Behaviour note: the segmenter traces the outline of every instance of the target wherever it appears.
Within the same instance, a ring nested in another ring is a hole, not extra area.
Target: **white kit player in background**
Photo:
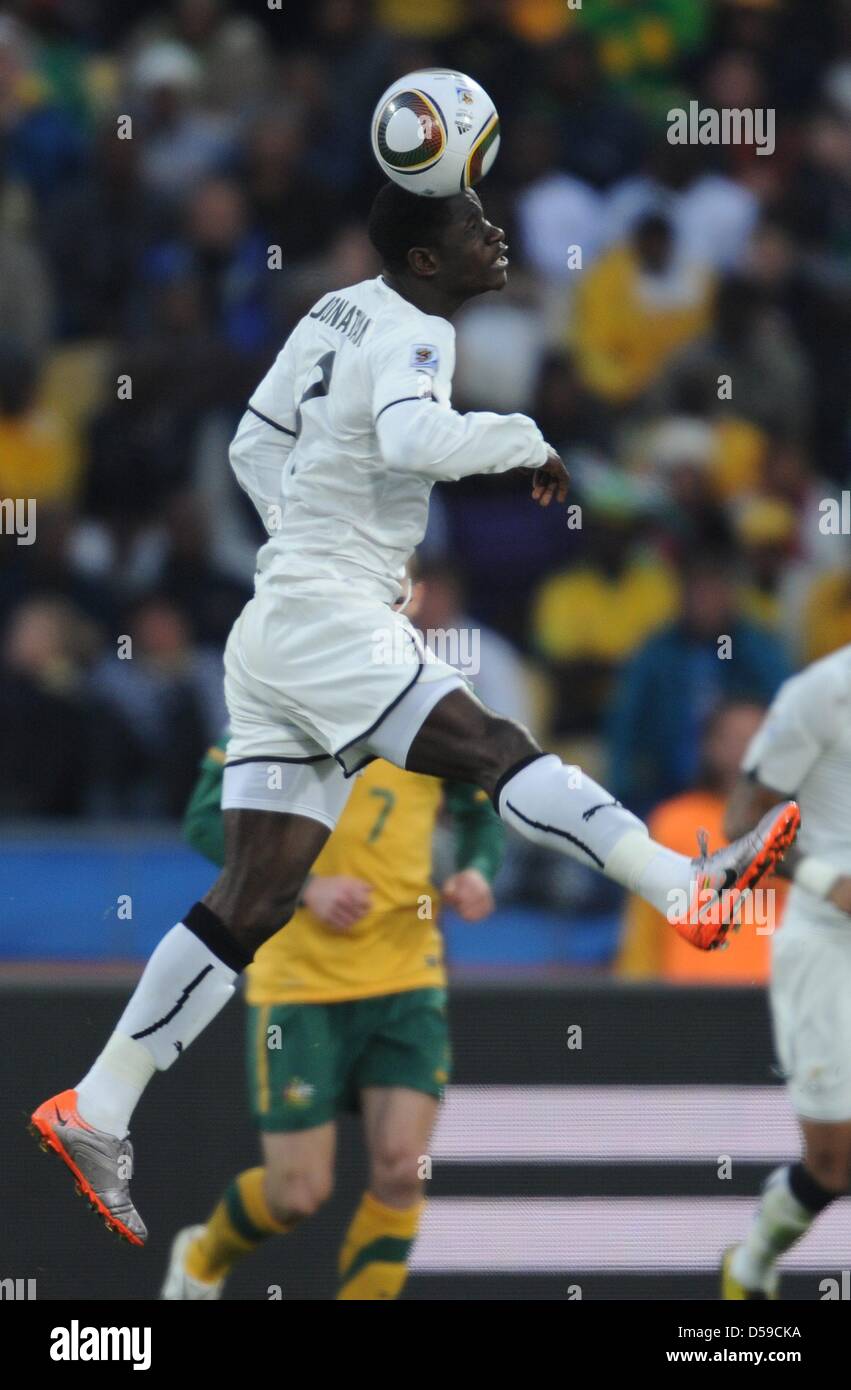
[[[742,776],[728,807],[724,830],[731,836],[741,833],[781,796],[795,796],[802,814],[801,836],[778,872],[793,880],[781,928],[772,937],[771,1007],[777,1054],[804,1137],[803,1160],[777,1169],[766,1181],[761,1202],[744,1242],[724,1254],[721,1296],[730,1299],[777,1297],[776,1259],[798,1240],[828,1205],[847,1192],[851,1175],[851,646],[845,646],[784,683],[742,760]]]
[[[591,778],[541,750],[525,727],[492,713],[473,696],[464,677],[428,650],[396,604],[404,590],[406,561],[425,533],[431,486],[477,474],[527,470],[532,499],[543,506],[567,498],[568,473],[533,421],[521,414],[459,413],[450,408],[455,336],[449,320],[465,301],[507,283],[507,246],[472,190],[444,199],[417,197],[389,183],[374,201],[368,229],[385,267],[377,278],[325,294],[296,328],[252,398],[232,446],[231,463],[271,533],[258,556],[256,591],[235,624],[225,651],[225,690],[231,732],[223,781],[225,868],[210,889],[160,941],[109,1041],[81,1082],[39,1106],[31,1120],[44,1145],[59,1154],[106,1223],[137,1245],[147,1233],[129,1195],[129,1117],[154,1072],[168,1069],[232,996],[237,978],[261,944],[290,919],[309,871],[347,803],[353,773],[377,756],[412,771],[470,782],[488,791],[500,816],[528,839],[588,864],[665,912],[673,894],[691,894],[694,911],[671,925],[701,950],[723,945],[741,899],[793,842],[799,818],[796,804],[784,799],[736,844],[693,860],[651,841],[643,824]]]

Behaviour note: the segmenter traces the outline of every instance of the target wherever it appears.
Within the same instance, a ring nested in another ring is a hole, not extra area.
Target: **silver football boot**
[[[77,1193],[88,1198],[90,1206],[104,1218],[106,1226],[134,1245],[143,1246],[148,1233],[130,1197],[129,1184],[133,1169],[133,1149],[128,1137],[121,1139],[88,1125],[78,1114],[76,1090],[68,1090],[45,1101],[31,1116],[30,1128],[45,1150],[51,1150],[59,1156],[75,1176]]]

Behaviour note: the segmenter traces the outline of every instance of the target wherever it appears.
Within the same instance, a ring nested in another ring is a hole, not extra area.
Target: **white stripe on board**
[[[785,1093],[781,1086],[452,1086],[448,1089],[430,1150],[434,1158],[462,1162],[510,1162],[656,1160],[717,1160],[723,1154],[742,1160],[765,1161],[796,1159],[800,1149],[797,1123]]]
[[[756,1203],[753,1198],[592,1198],[564,1199],[490,1199],[430,1198],[426,1205],[422,1229],[412,1255],[413,1272],[558,1273],[567,1276],[583,1272],[691,1272],[717,1269],[722,1251],[745,1233]],[[781,1269],[814,1270],[835,1278],[851,1259],[851,1202],[844,1201],[831,1207],[781,1262]]]

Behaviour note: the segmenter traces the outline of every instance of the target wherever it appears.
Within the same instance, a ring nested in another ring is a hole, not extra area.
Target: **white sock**
[[[133,1110],[155,1070],[166,1070],[218,1013],[233,994],[237,972],[225,965],[198,937],[181,923],[174,927],[156,947],[111,1039],[77,1088],[79,1113],[87,1123],[122,1138],[126,1133]]]
[[[77,1086],[77,1109],[82,1118],[95,1128],[123,1137],[127,1131],[131,1114],[146,1086],[157,1068],[149,1052],[139,1043],[117,1031],[112,1034],[105,1047],[87,1074]]]
[[[690,858],[667,848],[652,840],[643,827],[642,832],[628,831],[615,848],[606,865],[606,875],[654,906],[667,920],[672,921],[671,913],[682,915],[684,902],[690,900],[691,885],[695,872]]]
[[[802,1205],[790,1190],[788,1179],[789,1167],[774,1170],[764,1185],[761,1200],[750,1229],[743,1243],[735,1250],[731,1263],[731,1272],[734,1278],[748,1289],[768,1291],[774,1281],[774,1266],[779,1255],[792,1246],[809,1228],[817,1214]]]
[[[563,764],[556,755],[544,755],[527,764],[504,783],[498,797],[500,817],[534,843],[549,847],[592,867],[648,901],[666,916],[670,908],[672,889],[688,891],[692,871],[690,858],[670,851],[650,839],[643,823],[579,768]]]

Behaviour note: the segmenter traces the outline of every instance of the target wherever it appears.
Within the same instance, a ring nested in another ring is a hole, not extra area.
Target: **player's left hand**
[[[548,506],[554,497],[562,504],[566,499],[570,481],[570,475],[561,458],[554,450],[550,449],[549,454],[544,464],[533,472],[532,499],[544,507]]]
[[[494,910],[495,902],[490,886],[480,871],[471,868],[454,873],[443,885],[442,894],[444,902],[451,907],[466,921],[478,921],[488,916]]]

